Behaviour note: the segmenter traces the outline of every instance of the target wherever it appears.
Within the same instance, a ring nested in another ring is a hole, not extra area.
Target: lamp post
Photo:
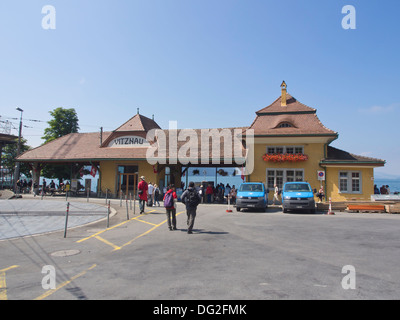
[[[21,145],[22,124],[22,115],[24,110],[21,110],[23,109],[17,107],[16,110],[21,112],[20,117],[19,132],[17,150],[17,157],[20,155]],[[16,162],[14,174],[14,192],[17,193],[17,181],[19,180],[20,172],[20,164],[17,160]]]

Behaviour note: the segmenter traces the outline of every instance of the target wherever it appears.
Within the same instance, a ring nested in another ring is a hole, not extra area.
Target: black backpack
[[[199,203],[199,197],[196,191],[194,190],[192,191],[188,191],[187,199],[186,199],[185,203],[191,207],[197,207],[197,206]]]

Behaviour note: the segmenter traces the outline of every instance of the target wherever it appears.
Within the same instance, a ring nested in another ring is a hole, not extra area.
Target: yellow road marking
[[[167,219],[158,224],[153,224],[139,219],[142,215],[139,216],[131,219],[96,233],[88,237],[78,240],[77,243],[85,241],[92,238],[95,238],[113,247],[115,251],[119,250],[126,246],[127,246],[136,240],[151,232],[167,222]],[[119,247],[105,239],[99,236],[106,231],[111,230],[133,220],[137,220],[143,222],[154,225],[151,229],[143,233]],[[64,282],[59,285],[54,289],[48,291],[33,300],[42,300],[48,297],[60,289],[71,283],[71,282],[84,275],[89,271],[95,268],[98,265],[94,263],[91,267],[85,270],[71,278],[71,279]],[[175,215],[177,216],[186,211],[182,211],[178,213]],[[155,211],[157,210],[152,210],[154,211],[147,212],[147,214]],[[11,268],[3,269],[8,271]],[[1,287],[1,281],[0,283],[0,289]]]
[[[159,227],[157,224],[156,226],[155,226],[147,231],[138,236],[124,244],[118,249],[114,249],[114,251],[119,250],[128,245],[129,245],[136,240],[145,235],[149,233]]]
[[[131,240],[124,244],[118,249],[114,249],[114,251],[119,250],[126,246],[130,245],[131,243],[147,234],[148,234],[162,225],[168,221],[166,220],[164,220],[164,221],[154,226],[154,227],[143,233]],[[182,211],[178,213],[175,215],[177,216],[181,214],[186,211]]]
[[[66,281],[62,283],[54,289],[50,290],[49,290],[40,296],[34,299],[35,300],[42,300],[46,298],[54,293],[65,286],[71,283],[71,282],[84,275],[89,271],[93,269],[98,265],[94,264],[89,268],[76,275],[69,280]]]
[[[155,226],[156,226],[156,224],[143,220],[138,219],[137,221],[138,221],[148,224]]]
[[[20,267],[18,265],[14,265],[12,266],[11,266],[7,268],[0,270],[0,272],[6,272],[12,269]]]
[[[7,293],[6,276],[6,271],[8,271],[12,269],[20,267],[18,265],[14,265],[4,269],[0,270],[0,300],[7,300]]]
[[[139,219],[140,216],[144,216],[154,212],[157,211],[155,209],[147,212],[144,212],[143,214],[138,217]]]
[[[95,237],[105,232],[121,226],[129,222],[134,220],[138,220],[139,218],[143,216],[144,215],[140,215],[138,216],[133,218],[129,220],[124,221],[118,224],[100,231],[85,238],[81,239],[75,242],[80,243]],[[153,210],[149,212],[147,213],[150,213],[155,211],[157,210]]]
[[[109,245],[115,249],[113,250],[118,250],[121,248],[119,247],[118,246],[103,238],[99,236],[94,237],[99,240],[108,245]]]

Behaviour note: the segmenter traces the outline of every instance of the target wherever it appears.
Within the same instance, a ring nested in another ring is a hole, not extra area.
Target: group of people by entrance
[[[232,187],[227,182],[226,187],[222,182],[215,187],[215,186],[209,183],[207,187],[201,184],[199,192],[203,202],[212,203],[228,203],[229,200],[231,204],[236,204],[236,199],[237,191],[234,184]]]
[[[187,233],[192,235],[192,232],[196,215],[197,206],[201,201],[201,197],[195,188],[194,182],[190,182],[188,188],[183,193],[181,197],[182,202],[186,205],[187,221]],[[163,198],[164,206],[166,210],[167,220],[167,224],[170,231],[177,230],[176,210],[177,206],[176,204],[178,198],[176,193],[175,186],[172,184],[167,187],[167,190]],[[140,180],[138,186],[139,204],[140,210],[140,214],[144,213],[145,206],[148,201],[152,197],[153,193],[149,193],[149,186],[153,186],[145,181],[145,177],[141,175]],[[155,197],[155,191],[154,194]]]

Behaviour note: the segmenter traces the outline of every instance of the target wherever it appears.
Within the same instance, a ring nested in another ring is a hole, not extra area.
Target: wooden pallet
[[[400,213],[400,204],[392,204],[390,205],[386,205],[386,211],[387,213],[396,214]]]
[[[331,206],[333,211],[339,211],[341,212],[346,210],[347,208],[347,204],[344,202],[332,202]],[[321,203],[317,202],[316,204],[317,206],[317,210],[320,211],[328,211],[329,209],[329,203]]]
[[[357,205],[353,204],[349,204],[348,206],[348,210],[350,211],[361,212],[375,212],[380,213],[385,212],[385,206],[383,205],[367,205],[363,204]]]

